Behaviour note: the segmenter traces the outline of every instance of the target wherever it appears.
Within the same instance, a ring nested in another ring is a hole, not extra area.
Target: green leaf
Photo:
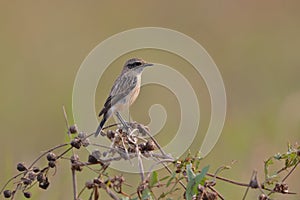
[[[158,199],[160,199],[165,198],[167,194],[163,192],[164,193],[161,193]]]
[[[186,170],[188,179],[188,183],[186,187],[186,191],[185,196],[186,196],[186,200],[192,200],[192,196],[194,195],[193,186],[195,185],[195,181],[194,179],[195,175],[191,168],[193,166],[190,164],[188,165],[186,165]]]
[[[171,176],[168,176],[170,175],[166,176],[160,179],[159,181],[161,182],[169,178]]]
[[[205,177],[209,169],[209,165],[204,167],[203,167],[200,174],[197,174],[195,178],[195,182],[197,185],[202,184],[200,185],[204,185],[204,183]]]
[[[152,198],[150,190],[148,188],[144,190],[143,189],[142,196],[142,200],[150,200],[154,199]]]
[[[186,191],[185,196],[186,196],[186,200],[192,200],[192,196],[194,195],[193,188],[194,184],[194,180],[190,180],[192,181],[189,181],[186,187]]]
[[[168,181],[166,185],[167,188],[171,183],[172,181],[176,176],[176,173],[174,172],[173,172],[171,177]]]
[[[191,165],[187,165],[186,169],[187,171],[188,179],[188,183],[186,189],[186,199],[188,200],[192,200],[192,198],[193,196],[198,194],[198,185],[202,183],[203,185],[205,178],[205,176],[209,168],[209,166],[206,166],[202,169],[200,174],[195,175],[191,168]]]
[[[154,170],[151,174],[150,179],[149,186],[152,187],[157,183],[158,183],[158,173],[155,171]]]
[[[273,161],[273,157],[270,157],[269,159],[264,162],[264,167],[265,179],[267,179],[269,175],[269,166],[273,164],[274,162]]]
[[[194,179],[195,175],[192,169],[192,164],[188,164],[187,166],[186,164],[186,169],[188,180],[188,181],[192,181]]]

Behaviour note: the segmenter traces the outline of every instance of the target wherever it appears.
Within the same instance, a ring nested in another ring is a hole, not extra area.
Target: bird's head
[[[148,66],[153,66],[153,64],[147,62],[142,59],[138,58],[134,58],[130,59],[125,63],[124,68],[123,70],[128,71],[134,71],[139,73],[142,72],[143,69]]]

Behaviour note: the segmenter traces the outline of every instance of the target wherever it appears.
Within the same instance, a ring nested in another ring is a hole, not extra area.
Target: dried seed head
[[[97,185],[97,186],[101,188],[101,185],[103,185],[103,181],[99,178],[94,178],[93,181],[93,183]]]
[[[17,170],[21,172],[24,171],[26,171],[28,169],[26,168],[24,163],[18,163],[17,166]]]
[[[155,148],[155,143],[151,140],[152,141],[147,141],[145,147],[145,151],[153,151]]]
[[[12,194],[13,193],[9,190],[5,190],[3,193],[4,197],[6,198],[10,198]]]
[[[255,176],[255,178],[251,180],[249,186],[252,188],[258,188],[259,187],[258,182],[256,178]]]
[[[285,194],[286,193],[288,193],[288,185],[285,183],[283,183],[279,184],[281,183],[276,183],[274,190],[274,191]]]
[[[115,132],[111,130],[108,130],[106,134],[109,139],[111,139],[115,137]]]
[[[260,194],[258,199],[261,200],[269,200],[268,196],[267,196],[264,194]]]
[[[82,171],[83,169],[84,168],[80,165],[78,164],[80,163],[77,162],[73,163],[71,169],[72,167],[72,170],[78,171]]]
[[[90,163],[95,164],[99,161],[92,155],[89,155],[88,158],[88,162]]]
[[[69,132],[72,134],[74,134],[78,132],[78,129],[76,124],[72,125],[69,127]]]
[[[82,139],[86,137],[87,136],[86,133],[82,132],[81,131],[78,135],[78,138]]]
[[[74,163],[80,160],[79,156],[77,155],[79,154],[76,154],[72,155],[70,159],[72,164],[73,163]]]
[[[49,161],[48,164],[49,167],[52,168],[56,167],[56,162],[54,161]]]
[[[21,178],[22,181],[24,185],[30,185],[32,182],[30,179],[26,178]]]
[[[93,181],[90,180],[86,182],[85,185],[87,188],[87,189],[91,189],[95,186],[94,185]]]
[[[47,160],[50,161],[56,161],[57,157],[53,152],[49,152],[47,155]]]
[[[80,149],[81,145],[81,140],[77,138],[75,138],[75,139],[71,141],[71,146],[77,149]]]
[[[34,181],[36,177],[36,174],[33,172],[29,172],[28,174],[28,178],[32,181]]]
[[[23,193],[25,198],[31,198],[31,193],[29,192],[25,192]]]
[[[37,167],[33,167],[32,171],[36,173],[37,173],[41,170]]]
[[[75,154],[71,156],[72,170],[81,171],[82,171],[83,168],[82,167],[80,164],[79,160],[80,160],[78,155],[76,154]]]
[[[46,190],[49,186],[50,185],[50,181],[49,183],[47,176],[43,181],[39,183],[39,187]]]
[[[82,145],[85,147],[89,146],[90,145],[90,141],[87,137],[86,139],[82,141]]]
[[[142,152],[140,153],[144,153],[144,152],[146,149],[146,143],[141,143],[139,145],[138,143],[139,150]]]
[[[44,175],[41,171],[37,176],[37,181],[39,182],[43,182],[45,179]]]
[[[281,186],[281,192],[285,194],[288,193],[288,185],[286,183],[282,183]]]
[[[297,150],[297,155],[300,156],[300,149]]]
[[[207,192],[206,195],[206,199],[209,200],[217,200],[218,199],[218,195],[214,192]],[[203,199],[205,199],[204,197]]]

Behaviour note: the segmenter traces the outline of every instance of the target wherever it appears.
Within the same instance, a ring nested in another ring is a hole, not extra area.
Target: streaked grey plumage
[[[99,114],[99,117],[103,115],[103,117],[96,131],[95,136],[98,136],[102,129],[106,121],[115,113],[132,104],[136,99],[139,93],[141,82],[141,74],[144,68],[148,66],[152,66],[153,64],[148,63],[141,59],[137,58],[132,58],[127,61],[124,65],[123,69],[121,73],[116,80],[104,105],[102,109]]]

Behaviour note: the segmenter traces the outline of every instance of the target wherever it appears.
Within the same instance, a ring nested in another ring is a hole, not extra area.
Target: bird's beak
[[[155,64],[149,63],[145,63],[144,66],[145,67],[149,66],[153,66]]]

